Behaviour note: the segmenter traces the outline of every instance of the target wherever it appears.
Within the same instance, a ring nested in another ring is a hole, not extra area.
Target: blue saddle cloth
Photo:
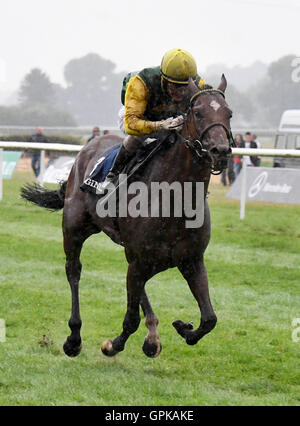
[[[105,152],[101,156],[94,167],[94,168],[88,177],[80,187],[83,191],[96,192],[98,184],[103,182],[107,175],[113,164],[117,154],[120,148],[120,143]]]
[[[121,145],[120,144],[111,148],[102,154],[88,177],[80,187],[81,190],[84,191],[91,192],[95,194],[97,193],[98,185],[104,181],[107,175],[113,164]],[[137,150],[136,155],[132,159],[125,167],[124,171],[127,173],[132,172],[133,174],[140,165],[145,163],[159,149],[160,149],[164,140],[168,139],[170,143],[175,143],[176,137],[172,139],[171,138],[169,131],[161,140],[157,139],[147,139],[143,145]]]

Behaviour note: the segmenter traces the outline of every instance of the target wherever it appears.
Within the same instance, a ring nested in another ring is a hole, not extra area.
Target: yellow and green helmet
[[[197,67],[196,62],[192,55],[188,52],[182,49],[172,49],[167,52],[164,56],[161,63],[161,73],[164,78],[165,79],[170,82],[180,84],[188,84],[190,76],[194,79],[197,77]]]

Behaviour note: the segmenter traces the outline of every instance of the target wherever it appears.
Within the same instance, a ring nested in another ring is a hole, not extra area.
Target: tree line
[[[0,125],[31,125],[54,126],[99,125],[115,126],[120,105],[120,97],[122,82],[127,72],[116,72],[116,64],[94,53],[90,53],[80,58],[71,60],[65,65],[64,70],[65,87],[59,84],[53,83],[45,72],[38,68],[32,69],[24,78],[18,90],[19,103],[12,106],[0,106]],[[297,55],[287,55],[272,63],[267,67],[265,75],[261,75],[256,79],[255,75],[251,76],[249,83],[246,90],[241,90],[229,82],[226,96],[229,104],[234,113],[233,126],[277,127],[282,112],[286,109],[300,109],[300,82],[295,81],[292,77],[293,69],[292,64]],[[208,84],[220,77],[212,74],[210,67],[207,75],[203,75]]]

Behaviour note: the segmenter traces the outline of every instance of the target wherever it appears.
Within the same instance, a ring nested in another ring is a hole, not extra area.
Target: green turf
[[[300,405],[300,373],[299,362],[300,344],[292,341],[292,319],[300,317],[299,262],[300,240],[300,207],[270,204],[248,203],[245,222],[239,221],[239,203],[224,198],[224,190],[215,185],[211,186],[212,239],[206,255],[212,302],[218,317],[217,327],[194,347],[187,346],[170,324],[177,319],[199,323],[198,308],[184,281],[175,269],[160,274],[147,283],[148,294],[160,321],[159,328],[163,349],[159,358],[147,359],[141,348],[147,331],[142,321],[139,330],[129,339],[125,351],[114,358],[105,358],[100,351],[101,342],[120,333],[125,309],[126,298],[125,287],[126,263],[122,248],[115,245],[104,235],[93,236],[86,242],[82,255],[83,270],[80,290],[81,302],[83,349],[79,357],[70,360],[63,354],[62,345],[69,332],[67,324],[70,313],[70,291],[65,276],[61,229],[61,213],[50,213],[25,203],[19,197],[19,188],[25,176],[23,172],[4,184],[4,199],[0,204],[0,318],[5,319],[7,326],[7,341],[0,344],[0,405]]]

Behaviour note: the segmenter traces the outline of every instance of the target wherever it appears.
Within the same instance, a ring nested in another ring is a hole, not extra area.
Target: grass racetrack
[[[63,342],[69,333],[68,322],[70,314],[71,294],[65,275],[61,228],[61,213],[52,213],[25,203],[19,196],[19,188],[31,175],[23,173],[15,173],[13,180],[5,181],[3,200],[0,204],[0,317],[6,321],[6,343],[0,343],[0,405],[300,405],[300,370],[299,363],[300,343],[292,340],[292,320],[300,317],[300,206],[294,206],[258,203],[247,203],[245,222],[239,221],[239,202],[224,199],[225,190],[217,185],[211,185],[210,205],[212,220],[212,239],[206,254],[206,263],[210,284],[211,299],[219,321],[216,328],[195,346],[188,346],[171,325],[174,320],[193,321],[197,327],[199,323],[198,308],[184,280],[175,268],[155,276],[146,286],[153,307],[160,321],[159,329],[163,350],[157,359],[148,359],[141,350],[147,331],[142,318],[139,330],[130,338],[124,351],[114,358],[105,358],[99,349],[104,340],[116,337],[121,330],[126,304],[125,276],[127,267],[122,248],[114,244],[103,234],[93,236],[85,244],[81,257],[83,268],[80,289],[83,349],[79,357],[72,359],[66,357],[62,349]]]

